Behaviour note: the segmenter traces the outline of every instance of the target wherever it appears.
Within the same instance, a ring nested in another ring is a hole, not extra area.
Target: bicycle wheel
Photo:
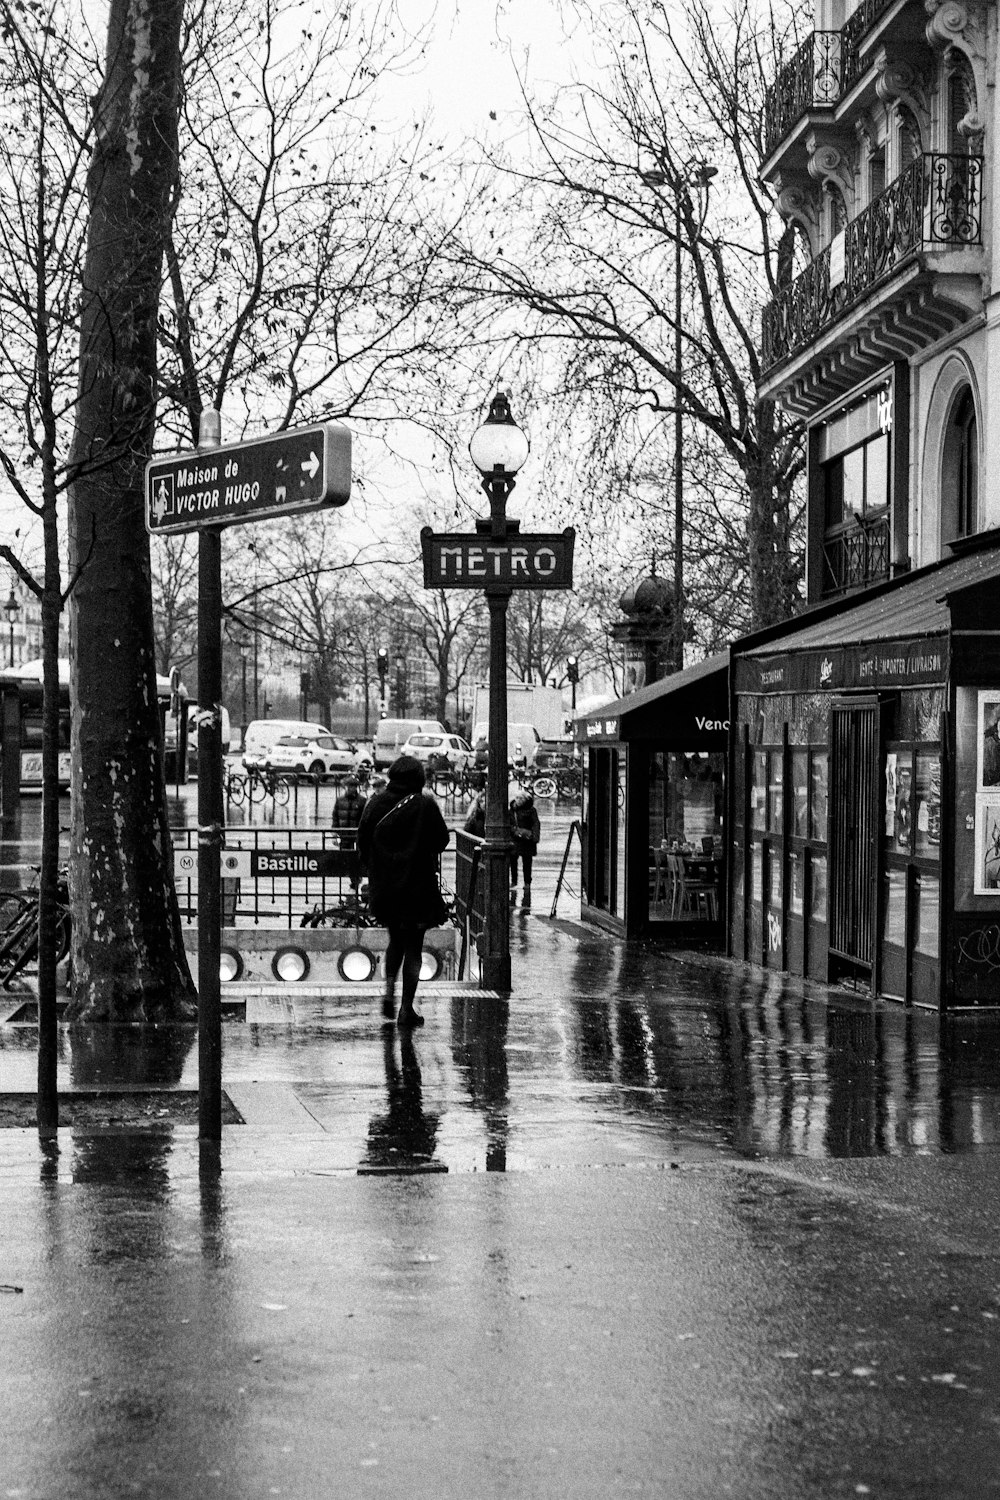
[[[7,892],[0,895],[0,943],[5,938],[7,934],[28,910],[33,910],[35,906],[34,898],[26,896],[17,892]]]
[[[283,806],[288,803],[290,796],[290,790],[289,783],[285,780],[281,778],[275,778],[271,790],[272,797],[276,806]]]
[[[267,794],[267,786],[263,777],[255,772],[250,772],[247,782],[247,800],[251,804],[263,802]]]
[[[558,790],[556,781],[553,777],[543,775],[536,778],[532,784],[532,788],[536,796],[545,799],[555,798]]]
[[[26,913],[9,939],[5,942],[0,950],[0,975],[4,988],[37,953],[38,936],[37,929],[37,913]]]
[[[60,963],[67,956],[70,947],[72,926],[71,917],[68,910],[63,910],[58,913],[56,931],[56,963]]]

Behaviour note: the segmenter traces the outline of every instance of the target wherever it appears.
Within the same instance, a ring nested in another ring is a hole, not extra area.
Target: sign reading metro
[[[472,534],[440,534],[425,526],[421,533],[425,588],[485,588],[491,585],[511,588],[564,589],[572,587],[572,569],[575,534],[573,527],[552,534],[522,534],[515,532],[503,538],[495,538],[487,532]]]

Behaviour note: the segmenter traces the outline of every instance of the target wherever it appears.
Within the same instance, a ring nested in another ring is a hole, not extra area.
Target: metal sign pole
[[[222,689],[221,527],[203,527],[199,533],[198,674],[198,959],[199,1027],[199,1137],[204,1140],[221,1140],[221,1002],[220,973],[221,923],[221,878],[220,861],[223,811],[220,708]],[[221,418],[211,409],[201,414],[199,451],[220,445]]]

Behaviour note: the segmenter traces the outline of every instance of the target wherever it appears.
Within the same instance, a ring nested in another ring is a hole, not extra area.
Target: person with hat
[[[400,756],[390,767],[387,786],[367,801],[357,834],[362,867],[368,873],[369,907],[379,923],[388,929],[382,1014],[387,1020],[394,1016],[396,981],[402,969],[401,1003],[396,1022],[401,1027],[423,1025],[423,1017],[415,1011],[414,1002],[421,967],[424,933],[447,920],[448,912],[439,888],[438,859],[451,837],[437,800],[425,790],[424,766],[413,756]]]
[[[531,904],[531,883],[533,858],[540,840],[540,823],[534,803],[534,791],[529,787],[521,790],[514,797],[510,805],[510,831],[512,842],[510,861],[510,899],[512,905],[516,901],[518,865],[520,859],[523,878],[522,907],[529,908]]]

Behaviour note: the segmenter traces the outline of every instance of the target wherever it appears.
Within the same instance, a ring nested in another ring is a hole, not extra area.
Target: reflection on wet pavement
[[[421,1033],[406,1037],[380,1023],[377,995],[327,995],[302,1006],[298,1021],[226,1026],[224,1038],[224,1086],[253,1131],[281,1138],[283,1098],[303,1122],[296,1139],[308,1147],[308,1170],[490,1170],[617,1162],[660,1165],[705,1151],[753,1157],[852,1157],[958,1151],[995,1144],[1000,1137],[1000,1030],[992,1020],[940,1022],[934,1014],[874,1003],[847,992],[819,991],[713,959],[621,944],[581,928],[575,938],[535,917],[523,924],[510,1006],[468,992],[421,990],[429,1023]],[[60,1087],[198,1087],[193,1028],[71,1027],[59,1032]],[[32,1089],[35,1067],[34,1032],[29,1026],[0,1029],[0,1091]]]

